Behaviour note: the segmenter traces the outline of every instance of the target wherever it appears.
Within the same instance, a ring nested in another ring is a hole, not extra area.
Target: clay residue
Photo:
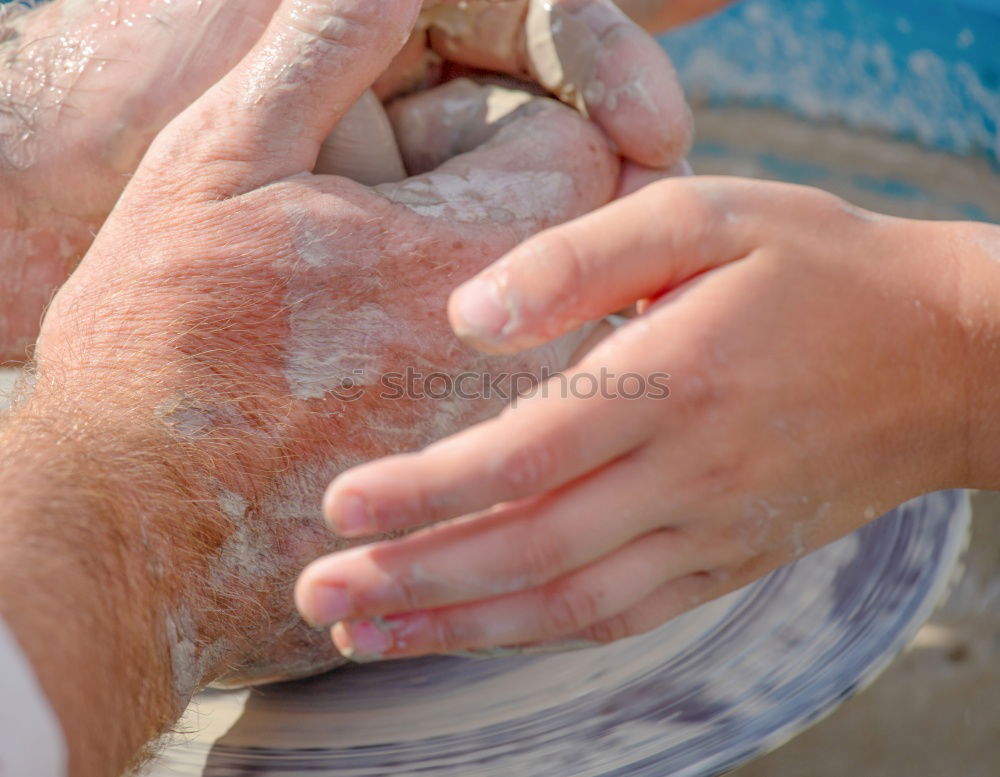
[[[406,175],[394,132],[380,100],[370,91],[366,91],[322,145],[315,169],[316,173],[340,175],[365,185],[372,185],[402,180]]]
[[[595,66],[599,43],[590,27],[581,15],[570,13],[561,5],[550,2],[533,1],[529,7],[526,24],[526,46],[530,69],[539,83],[587,116],[586,92]]]
[[[573,181],[568,174],[552,171],[509,171],[472,169],[462,175],[442,171],[430,173],[386,192],[393,201],[405,205],[420,215],[452,222],[477,224],[482,223],[505,224],[517,221],[535,225],[540,220],[539,213],[546,222],[553,223],[559,219],[559,202],[572,196]]]

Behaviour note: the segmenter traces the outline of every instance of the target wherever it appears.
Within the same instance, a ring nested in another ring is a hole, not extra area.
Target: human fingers
[[[662,480],[641,450],[600,467],[581,479],[538,500],[505,506],[394,541],[371,545],[316,561],[303,574],[299,587],[299,607],[316,623],[331,624],[337,620],[443,607],[534,588],[591,563],[640,536],[670,526],[674,519],[668,495],[663,494]],[[342,611],[323,611],[331,589],[341,593]]]
[[[656,401],[655,390],[667,395],[666,383],[652,384],[647,398],[627,403],[600,389],[601,376],[577,370],[556,376],[500,416],[432,445],[420,453],[398,455],[350,469],[335,480],[325,496],[324,512],[336,531],[345,536],[361,536],[440,521],[548,492],[604,466],[639,447],[651,431],[636,402]]]
[[[627,609],[612,616],[595,622],[573,635],[575,639],[598,644],[607,644],[652,631],[686,612],[741,588],[763,573],[736,576],[722,569],[697,571],[670,580]]]
[[[645,535],[589,565],[542,586],[515,594],[476,601],[472,603],[436,609],[399,613],[380,618],[367,618],[342,621],[333,628],[334,643],[344,655],[358,661],[511,646],[552,643],[587,634],[587,629],[629,610],[675,577],[686,578],[698,566],[692,559],[689,543],[674,531],[662,530]]]
[[[690,165],[686,160],[682,160],[668,168],[651,168],[626,161],[622,166],[622,170],[615,199],[621,199],[637,192],[646,187],[663,180],[680,177],[689,177],[694,174]]]
[[[463,338],[484,350],[500,352],[516,351],[548,340],[574,327],[574,322],[601,317],[663,292],[709,269],[742,258],[753,247],[753,233],[739,217],[759,208],[752,187],[722,179],[687,178],[667,180],[645,188],[594,213],[531,238],[468,283],[455,290],[450,301],[449,314],[454,330]]]
[[[145,167],[159,170],[184,166],[203,180],[205,192],[214,196],[235,196],[284,177],[314,169],[323,141],[380,74],[406,40],[421,6],[418,0],[387,0],[381,4],[360,0],[285,0],[275,13],[265,33],[251,52],[225,77],[179,117],[155,140]],[[191,137],[199,137],[200,142],[192,147]]]
[[[627,158],[649,167],[666,167],[676,163],[688,153],[692,135],[691,114],[670,59],[660,45],[608,0],[531,0],[526,23],[526,49],[528,69],[540,84],[586,113],[605,131]]]
[[[690,113],[671,64],[661,46],[608,0],[521,0],[504,3],[478,0],[471,2],[442,2],[427,12],[431,46],[450,62],[530,77],[564,101],[578,108],[597,122],[627,158],[652,167],[668,167],[687,153],[692,133]]]

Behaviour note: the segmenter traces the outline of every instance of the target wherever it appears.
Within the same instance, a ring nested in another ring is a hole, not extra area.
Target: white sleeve
[[[38,682],[33,669],[15,638],[0,619],[0,777],[66,777],[66,746],[58,720]]]

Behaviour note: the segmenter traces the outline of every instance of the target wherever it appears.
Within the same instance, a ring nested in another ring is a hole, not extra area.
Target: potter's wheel
[[[189,733],[167,748],[152,770],[154,777],[207,777],[319,775],[326,777],[587,777],[616,775],[670,777],[715,775],[783,742],[872,680],[910,639],[948,587],[967,536],[971,510],[963,491],[932,494],[904,505],[864,529],[723,599],[705,606],[648,635],[615,645],[560,655],[479,660],[448,657],[349,667],[319,678],[236,693],[206,692],[185,720]]]

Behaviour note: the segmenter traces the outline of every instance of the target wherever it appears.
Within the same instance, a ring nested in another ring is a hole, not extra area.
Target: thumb
[[[235,196],[284,177],[313,170],[325,138],[389,64],[408,38],[421,7],[417,0],[283,0],[258,44],[233,70],[169,125],[153,145],[147,161],[157,167],[190,170],[212,196]]]

